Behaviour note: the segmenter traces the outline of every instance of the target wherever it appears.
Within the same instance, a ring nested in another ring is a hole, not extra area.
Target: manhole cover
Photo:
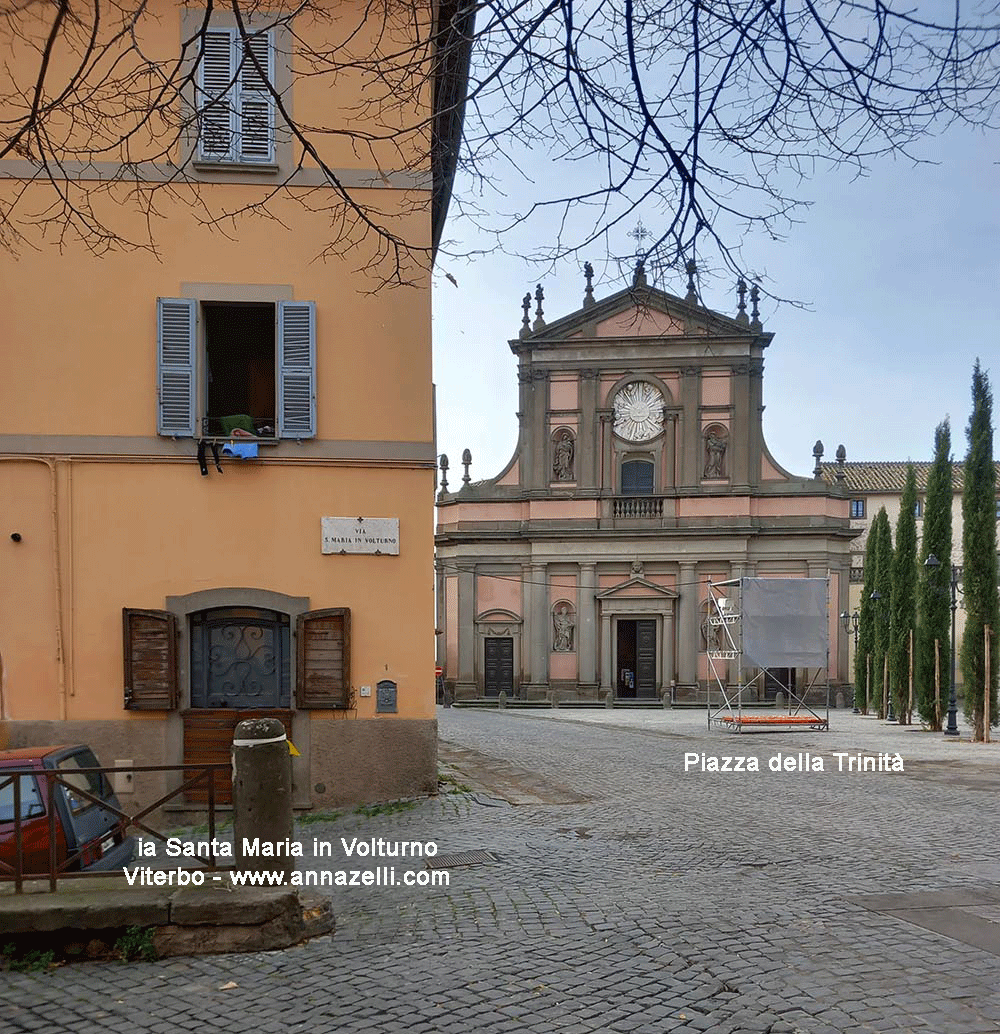
[[[441,854],[426,860],[427,867],[431,869],[441,869],[477,865],[497,861],[496,857],[488,851],[482,850],[465,851],[446,854]]]

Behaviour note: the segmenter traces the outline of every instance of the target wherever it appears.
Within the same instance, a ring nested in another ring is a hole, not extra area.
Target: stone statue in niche
[[[713,427],[706,433],[705,440],[706,459],[703,477],[708,479],[725,477],[725,458],[728,442],[724,431]]]
[[[557,481],[574,481],[574,472],[573,468],[575,451],[575,445],[572,433],[564,429],[555,440],[553,458],[553,478]]]
[[[554,633],[553,648],[554,652],[571,652],[573,648],[573,637],[575,625],[572,614],[565,605],[558,608],[553,616],[554,626]]]

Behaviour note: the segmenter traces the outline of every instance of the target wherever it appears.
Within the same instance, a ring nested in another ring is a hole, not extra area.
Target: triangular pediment
[[[677,599],[679,595],[675,591],[647,580],[641,577],[634,577],[615,586],[611,587],[596,594],[596,599],[609,599],[626,597],[633,598],[639,598],[660,597],[670,599]]]
[[[510,344],[532,344],[585,337],[608,338],[692,337],[714,336],[737,337],[756,337],[758,332],[752,331],[745,316],[742,322],[653,287],[627,288],[526,334]]]

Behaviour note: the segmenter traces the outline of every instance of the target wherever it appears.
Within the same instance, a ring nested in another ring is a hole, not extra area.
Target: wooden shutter
[[[211,29],[203,33],[203,52],[199,69],[199,149],[201,157],[213,161],[235,160],[235,146],[237,114],[235,100],[237,91],[233,55],[234,29]]]
[[[178,676],[176,622],[174,615],[166,611],[123,608],[124,657],[124,705],[126,709],[145,710],[173,710],[178,704]]]
[[[196,301],[189,299],[159,298],[157,304],[157,342],[158,409],[157,430],[160,435],[193,436],[195,432],[195,361]]]
[[[279,380],[278,389],[278,436],[285,438],[310,438],[316,435],[315,394],[315,302],[279,302],[277,306],[277,329]]]
[[[238,111],[239,122],[238,161],[268,163],[273,162],[273,101],[268,84],[273,82],[273,60],[270,33],[265,31],[246,37],[241,58]]]
[[[312,611],[299,615],[296,621],[297,658],[296,701],[298,708],[347,708],[350,698],[350,611],[346,607]]]

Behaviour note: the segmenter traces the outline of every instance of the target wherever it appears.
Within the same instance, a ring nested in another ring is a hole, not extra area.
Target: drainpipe
[[[0,456],[0,460],[12,462],[36,462],[44,464],[50,472],[50,519],[52,539],[52,569],[55,594],[55,641],[60,707],[60,720],[65,721],[67,717],[67,695],[63,624],[62,620],[63,608],[63,596],[59,542],[57,480],[56,462],[54,457],[24,456],[9,456]],[[0,717],[6,718],[6,708],[5,703],[0,695]]]

